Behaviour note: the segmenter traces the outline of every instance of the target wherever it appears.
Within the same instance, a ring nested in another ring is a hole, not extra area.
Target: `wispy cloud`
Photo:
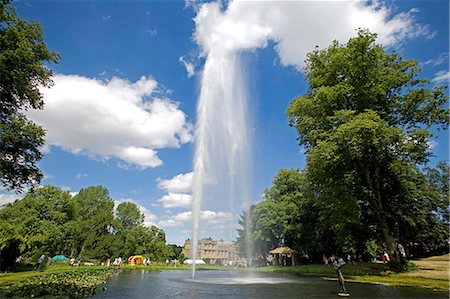
[[[434,59],[430,59],[424,62],[420,63],[421,66],[425,66],[429,65],[434,66],[438,66],[444,63],[448,60],[449,54],[448,52],[440,53],[438,57]]]
[[[147,34],[151,37],[155,37],[157,34],[158,33],[157,29],[149,29],[148,31],[147,29]]]
[[[75,177],[77,180],[80,180],[84,178],[88,178],[88,174],[82,173],[77,173]]]
[[[443,70],[438,72],[437,72],[432,80],[432,82],[439,83],[448,82],[450,79],[450,72],[448,71]]]
[[[195,70],[196,64],[194,60],[191,60],[185,56],[180,56],[179,59],[180,63],[185,67],[188,77],[189,78],[195,75]]]

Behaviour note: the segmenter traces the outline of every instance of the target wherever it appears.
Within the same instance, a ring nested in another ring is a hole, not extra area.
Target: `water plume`
[[[203,200],[227,201],[231,213],[236,213],[236,208],[242,208],[242,203],[249,202],[250,175],[249,171],[251,158],[250,152],[251,142],[249,126],[248,105],[245,80],[239,53],[225,50],[210,51],[206,59],[201,79],[201,86],[197,109],[196,140],[196,145],[194,163],[193,192],[193,215],[192,260],[196,260],[200,214]],[[195,277],[195,261],[192,276]]]

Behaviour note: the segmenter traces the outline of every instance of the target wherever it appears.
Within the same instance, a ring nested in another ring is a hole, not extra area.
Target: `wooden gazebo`
[[[296,265],[296,257],[297,251],[292,249],[287,246],[284,246],[276,248],[274,250],[270,251],[270,254],[273,255],[274,259],[273,260],[276,266],[281,265],[286,265],[286,263],[283,263],[282,260],[285,260],[290,257],[291,261],[291,265],[294,266]]]

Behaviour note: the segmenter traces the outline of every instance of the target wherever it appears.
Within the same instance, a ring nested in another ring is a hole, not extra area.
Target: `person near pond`
[[[346,263],[343,259],[344,258],[333,256],[332,263],[335,270],[338,276],[339,286],[340,284],[340,292],[337,294],[340,296],[349,296],[345,287],[345,283],[344,278],[341,269]]]
[[[328,259],[325,254],[323,254],[322,259],[325,266],[328,266]]]
[[[402,244],[398,243],[397,246],[398,249],[401,257],[403,259],[407,258],[406,257],[406,253],[404,248]]]
[[[34,265],[33,270],[40,270],[41,267],[43,262],[44,262],[45,258],[45,256],[43,253],[38,259],[36,264]]]

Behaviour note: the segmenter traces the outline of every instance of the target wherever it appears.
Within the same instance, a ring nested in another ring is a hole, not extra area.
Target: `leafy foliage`
[[[424,196],[429,191],[418,166],[428,161],[429,139],[433,134],[430,130],[430,126],[446,128],[449,122],[449,110],[445,107],[448,99],[443,87],[427,88],[428,80],[417,78],[420,70],[414,60],[405,60],[397,53],[387,54],[380,45],[375,44],[376,34],[360,29],[357,37],[351,39],[343,46],[334,41],[328,49],[314,51],[307,56],[306,76],[309,86],[307,93],[291,102],[288,112],[291,125],[297,128],[300,143],[307,149],[307,177],[313,184],[313,190],[321,204],[329,211],[337,241],[343,246],[346,242],[345,235],[360,229],[363,225],[375,227],[395,260],[400,257],[397,247],[398,242],[413,242],[419,240],[428,244],[442,244],[443,239],[431,241],[431,235],[443,235],[442,226],[436,218],[436,196]]]
[[[29,297],[54,296],[76,298],[88,297],[96,293],[97,286],[105,282],[108,278],[114,274],[115,270],[102,268],[104,269],[85,269],[77,271],[68,272],[37,276],[15,284],[8,288],[4,294],[8,297]]]
[[[448,99],[444,87],[429,87],[427,79],[417,78],[420,70],[414,60],[404,59],[397,53],[386,53],[382,47],[375,43],[376,35],[364,30],[359,30],[357,37],[350,39],[344,46],[335,41],[326,49],[313,51],[307,55],[305,72],[309,88],[306,94],[293,100],[287,111],[291,126],[297,128],[300,144],[306,149],[307,165],[305,170],[299,171],[281,169],[274,179],[273,186],[265,192],[264,199],[242,215],[237,242],[241,249],[250,237],[256,246],[255,255],[264,255],[283,240],[285,244],[310,256],[319,261],[323,254],[343,253],[367,256],[375,250],[388,250],[396,265],[408,267],[407,263],[400,261],[399,242],[410,251],[420,247],[424,250],[447,247],[449,215],[448,189],[449,165],[442,161],[435,169],[423,167],[430,157],[429,140],[434,134],[433,129],[447,128],[449,121],[449,111],[446,106]]]
[[[116,216],[119,223],[120,224],[121,224],[124,229],[126,229],[143,224],[144,219],[144,215],[139,209],[136,205],[131,202],[125,202],[120,204],[119,204],[116,211]]]
[[[43,253],[50,256],[61,254],[74,257],[81,256],[86,259],[104,259],[114,257],[127,257],[131,255],[145,255],[154,260],[163,260],[173,255],[172,248],[166,245],[164,231],[154,226],[150,227],[143,226],[142,213],[136,214],[134,220],[127,222],[125,227],[121,222],[124,218],[118,218],[119,214],[115,216],[113,210],[114,202],[109,196],[108,190],[101,186],[93,186],[83,189],[73,197],[67,192],[53,186],[45,186],[28,192],[24,198],[6,206],[0,210],[0,255],[10,261],[14,261],[17,256],[21,255],[25,258],[35,258]],[[138,207],[132,202],[125,205],[130,211],[139,211]],[[12,263],[6,264],[4,263],[0,265],[2,269],[11,267]]]
[[[43,128],[26,119],[22,111],[29,108],[36,109],[42,109],[44,104],[38,87],[48,87],[52,85],[51,77],[52,73],[50,69],[44,65],[45,62],[54,63],[59,62],[59,55],[55,52],[48,49],[44,41],[42,27],[38,22],[21,20],[17,15],[15,10],[6,0],[0,3],[0,134],[0,182],[9,190],[22,191],[24,187],[37,185],[42,178],[42,174],[35,164],[43,157],[39,149],[44,143],[44,132]]]

